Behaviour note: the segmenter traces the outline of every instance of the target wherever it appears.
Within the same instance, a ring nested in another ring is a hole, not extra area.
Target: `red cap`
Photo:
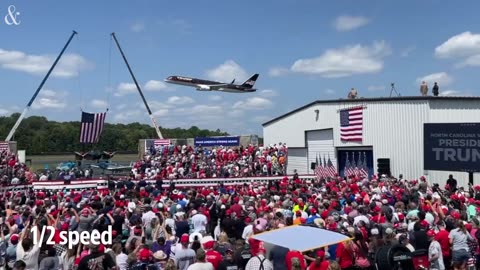
[[[149,260],[150,256],[150,250],[145,248],[141,250],[139,254],[139,259],[143,261]]]
[[[19,236],[17,234],[13,234],[10,238],[11,243],[14,245],[15,245],[17,244],[19,240]]]
[[[316,253],[317,257],[323,258],[325,255],[325,251],[323,250],[318,250]]]
[[[188,243],[189,241],[189,235],[187,234],[183,234],[181,237],[181,238],[180,242],[183,243]]]
[[[428,231],[427,232],[427,236],[430,237],[434,237],[436,234],[434,230],[430,230]]]

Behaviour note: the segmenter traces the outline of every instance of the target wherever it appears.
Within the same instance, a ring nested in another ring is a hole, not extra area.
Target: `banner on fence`
[[[195,146],[211,147],[216,146],[239,146],[240,144],[240,139],[239,135],[234,137],[198,137],[194,139],[194,142]]]

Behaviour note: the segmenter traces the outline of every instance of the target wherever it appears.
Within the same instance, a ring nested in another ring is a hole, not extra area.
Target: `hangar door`
[[[287,174],[291,175],[292,173],[293,175],[295,169],[297,172],[300,175],[309,173],[308,169],[307,158],[307,149],[305,148],[289,148],[288,151],[287,170]]]
[[[308,154],[308,170],[309,174],[314,174],[311,164],[316,162],[317,158],[321,160],[322,164],[330,158],[334,166],[338,168],[337,165],[337,161],[335,156],[335,152],[333,138],[333,129],[324,129],[326,130],[321,130],[307,131],[306,133]]]

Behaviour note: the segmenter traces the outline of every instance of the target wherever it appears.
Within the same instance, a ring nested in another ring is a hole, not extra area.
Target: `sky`
[[[32,106],[29,115],[40,115],[56,121],[80,121],[81,111],[103,112],[108,108],[107,122],[116,123],[138,122],[151,124],[150,119],[110,33],[115,32],[159,125],[168,128],[197,126],[201,128],[220,129],[236,135],[262,134],[262,123],[316,100],[345,98],[350,88],[355,87],[361,97],[389,97],[392,81],[402,96],[418,96],[420,82],[425,80],[430,87],[437,81],[442,95],[479,95],[477,78],[480,67],[480,25],[477,18],[480,5],[478,1],[447,2],[438,0],[372,1],[298,1],[291,0],[237,1],[157,1],[151,0],[133,1],[119,0],[113,1],[1,0],[0,5],[0,73],[1,83],[0,116],[22,111],[74,29],[78,32]],[[164,79],[172,74],[230,82],[233,78],[240,83],[254,73],[260,73],[255,93],[239,94],[197,91],[193,88],[164,83]],[[12,23],[13,15],[17,24]]]

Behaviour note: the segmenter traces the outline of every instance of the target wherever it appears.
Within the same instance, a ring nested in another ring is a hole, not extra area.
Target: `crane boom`
[[[5,141],[10,141],[18,128],[20,124],[27,114],[30,108],[37,96],[53,70],[59,61],[68,46],[73,38],[77,33],[76,31],[73,31],[70,37],[60,53],[48,71],[46,75],[41,82],[39,86],[32,97],[13,127],[6,138]]]
[[[122,49],[115,35],[115,33],[111,34],[120,52],[132,78],[141,97],[146,108],[148,112],[159,139],[163,139],[163,137],[159,128],[157,124],[150,108],[137,81],[130,66]]]

